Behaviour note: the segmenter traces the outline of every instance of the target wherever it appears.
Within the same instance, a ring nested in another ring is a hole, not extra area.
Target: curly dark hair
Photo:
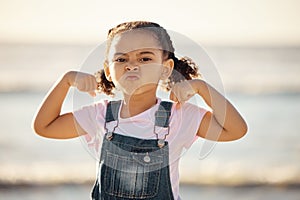
[[[113,38],[118,34],[128,31],[136,29],[140,29],[149,31],[155,37],[162,47],[163,53],[164,58],[169,59],[173,59],[174,63],[174,68],[171,75],[163,84],[163,88],[168,91],[171,89],[172,85],[178,82],[185,80],[190,80],[199,77],[198,68],[196,64],[189,58],[186,57],[178,59],[174,53],[175,50],[173,46],[172,41],[169,35],[165,29],[156,23],[144,21],[134,21],[132,22],[127,22],[120,24],[113,28],[108,31],[107,41],[106,54],[108,54]],[[108,95],[114,95],[113,90],[115,86],[113,82],[107,80],[103,69],[95,73],[97,79],[98,85],[98,91],[104,93]]]

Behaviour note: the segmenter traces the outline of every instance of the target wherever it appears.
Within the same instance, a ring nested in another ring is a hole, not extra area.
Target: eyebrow
[[[114,58],[116,56],[122,55],[126,55],[126,53],[125,53],[118,52],[114,54]]]
[[[150,51],[144,51],[137,53],[140,55],[146,54],[150,54],[154,55],[156,54]],[[124,53],[118,52],[114,54],[114,56],[125,55],[128,53]]]
[[[153,52],[149,51],[145,51],[138,53],[141,55],[146,54],[150,54],[155,55]]]

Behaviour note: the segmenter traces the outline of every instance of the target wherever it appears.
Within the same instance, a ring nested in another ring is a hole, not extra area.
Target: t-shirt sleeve
[[[87,134],[84,135],[80,138],[83,139],[84,144],[87,145],[88,149],[94,153],[94,151],[98,151],[99,143],[100,142],[103,130],[104,118],[104,114],[106,107],[107,102],[103,101],[101,101],[101,102],[86,106],[83,107],[73,112],[74,117],[77,122],[81,127]]]
[[[183,147],[187,149],[195,142],[198,137],[197,132],[204,116],[207,112],[208,110],[204,108],[196,106],[196,105],[189,103],[184,103],[181,108],[177,112],[176,110],[178,116],[177,117],[177,122],[176,126],[182,142]]]

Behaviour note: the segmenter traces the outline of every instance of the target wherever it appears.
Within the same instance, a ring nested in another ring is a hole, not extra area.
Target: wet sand
[[[183,184],[181,187],[181,196],[183,200],[197,200],[201,199],[210,200],[230,200],[234,199],[245,200],[257,200],[261,199],[268,200],[299,200],[300,196],[300,186],[262,186],[264,185],[256,186],[238,186],[234,187],[230,186],[214,186],[192,185]],[[91,184],[66,184],[62,185],[53,185],[41,186],[35,185],[4,186],[0,186],[0,200],[16,200],[21,198],[23,200],[41,200],[39,199],[48,200],[79,200],[90,199],[89,195],[91,190]]]

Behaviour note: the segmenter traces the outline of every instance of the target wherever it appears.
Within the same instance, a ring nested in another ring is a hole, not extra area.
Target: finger
[[[181,108],[181,102],[177,102],[175,107],[177,110]]]
[[[178,100],[174,92],[172,91],[171,90],[170,97],[169,96],[170,100],[175,101],[173,102],[178,102]]]
[[[84,81],[82,85],[82,88],[80,88],[81,91],[90,93],[91,95],[95,92],[97,85],[97,84],[92,78],[88,77],[84,80]]]
[[[170,100],[174,101],[174,95],[172,91],[171,90],[169,97]]]
[[[96,90],[98,86],[98,84],[95,77],[93,75],[91,81],[91,85],[94,91],[95,90]]]
[[[88,93],[93,97],[97,96],[96,95],[96,94],[95,90],[97,89],[97,85],[96,78],[94,76],[90,76],[89,80],[88,81],[88,91],[89,91]]]
[[[178,109],[182,108],[181,107],[181,104],[178,99],[174,92],[172,91],[171,90],[170,96],[170,100],[174,101],[175,102],[176,102],[175,108]]]
[[[95,91],[91,91],[89,92],[88,92],[90,96],[95,97],[96,97],[96,92]]]

